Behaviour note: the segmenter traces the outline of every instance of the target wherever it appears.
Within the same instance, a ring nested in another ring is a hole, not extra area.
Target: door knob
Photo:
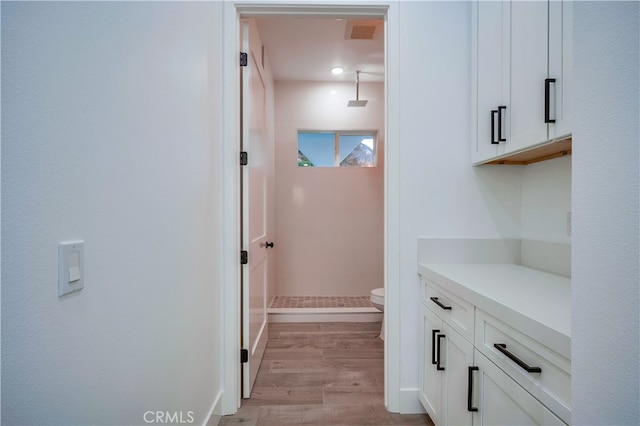
[[[265,243],[260,243],[260,247],[268,248],[272,248],[274,247],[274,243],[272,242],[268,242],[268,241]]]

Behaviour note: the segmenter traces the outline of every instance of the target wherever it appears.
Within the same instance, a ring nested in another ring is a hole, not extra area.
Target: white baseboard
[[[222,396],[223,392],[220,390],[214,401],[208,413],[204,426],[217,426],[220,421],[222,413]]]
[[[419,388],[400,388],[400,414],[421,414],[426,412],[419,400]]]

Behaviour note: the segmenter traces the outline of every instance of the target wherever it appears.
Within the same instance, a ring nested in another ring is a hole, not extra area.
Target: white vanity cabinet
[[[516,265],[448,264],[420,265],[422,296],[422,312],[419,397],[423,406],[436,425],[516,424],[521,425],[552,424],[571,424],[570,329],[570,279],[560,276]]]
[[[472,160],[474,164],[481,164],[500,157],[544,144],[551,140],[568,136],[571,132],[570,125],[571,106],[569,100],[571,61],[571,1],[482,1],[473,2],[472,17],[472,66]]]
[[[420,371],[421,379],[419,398],[435,424],[472,425],[472,413],[467,409],[468,367],[473,363],[473,332],[474,310],[472,306],[434,285],[424,286],[422,313],[423,327],[423,337],[422,352],[424,356]]]

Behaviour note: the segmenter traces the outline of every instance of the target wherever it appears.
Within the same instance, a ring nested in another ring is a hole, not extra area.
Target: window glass
[[[375,132],[312,132],[300,131],[298,135],[298,166],[303,167],[371,167],[376,166],[376,149]]]
[[[304,133],[300,132],[298,135],[298,165],[305,167],[333,167],[335,162],[335,133]]]
[[[372,135],[340,135],[339,139],[340,149],[340,167],[368,167],[375,166],[374,141]]]

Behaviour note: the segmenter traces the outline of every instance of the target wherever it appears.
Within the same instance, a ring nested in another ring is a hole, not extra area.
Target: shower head
[[[365,107],[368,101],[366,100],[359,100],[359,78],[360,70],[356,71],[356,100],[351,100],[349,101],[347,106],[350,107]]]
[[[350,100],[348,103],[348,107],[365,107],[368,101],[366,100]]]

